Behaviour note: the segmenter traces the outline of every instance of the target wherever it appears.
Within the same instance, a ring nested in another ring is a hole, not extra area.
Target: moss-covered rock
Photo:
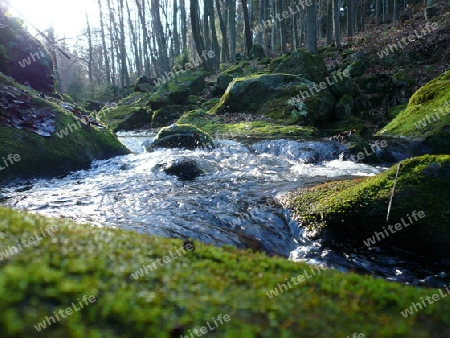
[[[334,98],[326,88],[318,93],[313,90],[314,83],[311,82],[294,75],[282,74],[259,74],[248,77],[234,79],[221,99],[218,105],[213,108],[212,112],[216,114],[243,112],[253,114],[257,114],[269,117],[277,121],[282,121],[286,123],[299,123],[303,125],[314,125],[319,122],[330,120],[332,109],[335,103]]]
[[[404,136],[416,140],[421,140],[426,145],[430,147],[432,153],[437,153],[450,154],[450,70],[418,89],[410,99],[406,109],[397,114],[395,118],[378,132],[378,135],[385,135],[401,137]]]
[[[182,180],[193,180],[206,172],[199,167],[194,159],[186,158],[178,158],[171,162],[166,165],[163,170],[167,174],[176,176]]]
[[[374,237],[376,231],[382,234],[373,246],[388,246],[431,258],[448,258],[450,243],[450,156],[446,155],[437,156],[427,155],[400,162],[400,170],[388,224],[386,217],[397,168],[397,164],[385,172],[370,178],[330,183],[302,190],[285,198],[285,204],[294,210],[296,217],[309,232],[316,235],[327,229],[327,232],[339,240],[348,239],[366,240]],[[421,218],[416,216],[421,210],[425,216]]]
[[[1,258],[0,265],[0,329],[3,338],[22,337],[174,337],[194,335],[193,330],[210,325],[216,329],[209,334],[225,337],[275,337],[280,335],[280,327],[285,338],[305,336],[316,337],[347,336],[353,332],[363,332],[367,336],[401,336],[408,337],[441,336],[450,325],[449,302],[442,300],[405,319],[400,312],[427,297],[446,290],[415,288],[365,276],[316,267],[228,247],[218,248],[197,242],[191,243],[178,240],[153,237],[133,232],[70,223],[0,208],[0,232],[2,236]],[[35,238],[37,232],[40,239],[14,252],[18,242]],[[72,302],[78,310],[62,318],[59,311],[73,308]],[[38,332],[35,327],[43,322],[47,325]],[[90,296],[96,301],[84,303],[83,298]],[[217,319],[219,315],[231,317],[228,321]],[[280,283],[285,285],[286,290],[277,288]],[[47,316],[52,324],[45,323]],[[288,282],[293,278],[299,282]],[[77,299],[82,302],[82,309]]]
[[[256,139],[293,138],[318,136],[317,128],[293,125],[285,125],[264,120],[258,120],[233,123],[227,123],[222,120],[220,116],[209,113],[203,110],[194,110],[185,114],[179,119],[177,123],[182,124],[192,124],[205,131],[215,138],[220,139],[238,139],[242,138],[249,139],[249,138]]]
[[[152,143],[147,150],[150,151],[157,148],[183,148],[192,150],[200,147],[204,148],[215,147],[211,137],[204,131],[192,125],[186,124],[177,124],[168,127],[162,128],[157,135]]]
[[[360,60],[355,60],[357,61],[353,61],[346,69],[352,78],[360,76],[364,74],[366,68],[366,64],[364,62]]]
[[[171,77],[162,84],[156,87],[151,94],[149,98],[149,104],[152,109],[156,110],[164,106],[173,105],[178,105],[187,104],[189,96],[197,94],[204,90],[206,86],[205,77],[209,74],[202,70],[184,70],[177,73],[175,76]]]
[[[104,107],[98,114],[98,118],[109,127],[112,131],[127,130],[133,130],[149,126],[151,121],[153,112],[149,105],[150,95],[149,93],[135,92],[123,99],[117,104],[115,104],[109,107]]]
[[[250,59],[262,59],[266,57],[266,54],[263,47],[261,45],[257,44],[253,44],[253,46],[251,50],[249,55]]]
[[[24,25],[23,21],[10,16],[3,4],[0,4],[0,21],[1,25],[0,32],[0,72],[10,76],[22,84],[28,84],[36,90],[46,93],[50,93],[54,90],[53,67],[53,61],[50,55],[43,45],[29,34]]]
[[[184,106],[177,105],[175,106],[169,106],[163,107],[157,110],[153,115],[152,119],[151,128],[159,128],[167,126],[177,121],[181,116],[184,112],[190,110],[188,107]]]
[[[287,55],[279,58],[272,61],[270,65],[270,71],[273,73],[281,73],[298,75],[308,80],[318,83],[323,82],[327,75],[327,68],[320,55],[314,55],[303,49],[297,49]]]
[[[226,90],[228,86],[234,78],[238,78],[242,77],[249,76],[259,71],[257,67],[252,66],[249,61],[242,61],[237,64],[232,65],[222,72],[219,75],[213,88],[212,93],[215,96],[221,96]]]
[[[347,117],[351,114],[353,106],[353,97],[349,95],[344,95],[338,102],[335,106],[336,117],[339,119],[342,119]]]
[[[27,95],[31,98],[29,106],[21,110],[16,117],[33,115],[38,116],[38,112],[45,111],[47,116],[53,117],[40,126],[52,123],[55,132],[46,132],[51,129],[45,128],[45,137],[40,135],[38,129],[27,127],[19,129],[4,123],[9,110],[0,110],[0,158],[7,159],[9,154],[19,156],[21,160],[8,162],[9,166],[5,167],[4,162],[0,161],[0,182],[9,179],[40,177],[46,177],[67,174],[72,171],[88,168],[93,160],[104,159],[114,156],[128,154],[129,150],[110,132],[89,124],[60,106],[61,102],[51,98],[47,99],[41,98],[37,92],[18,84],[0,73],[0,87],[6,86],[10,88],[17,88],[17,92],[23,92],[27,91]]]

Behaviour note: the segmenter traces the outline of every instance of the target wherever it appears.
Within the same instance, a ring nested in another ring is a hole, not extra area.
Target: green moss
[[[423,210],[427,216],[407,228],[400,231],[383,240],[380,244],[390,245],[422,255],[439,256],[446,256],[450,242],[450,188],[449,184],[450,172],[450,156],[445,155],[437,156],[427,155],[402,162],[391,212],[389,224],[393,225],[413,212]],[[319,232],[327,228],[345,237],[354,236],[364,238],[371,237],[375,231],[383,231],[382,226],[386,224],[386,216],[397,165],[384,172],[371,178],[329,183],[301,191],[292,198],[287,200],[286,204],[293,209],[298,219],[312,232]]]
[[[187,251],[178,256],[175,251],[180,249],[181,241],[153,237],[119,230],[72,224],[0,208],[0,230],[4,250],[44,229],[54,229],[54,238],[48,236],[1,261],[0,280],[0,329],[3,337],[162,337],[189,335],[195,327],[205,326],[220,314],[230,316],[231,320],[209,333],[227,337],[276,337],[282,328],[282,337],[317,336],[346,336],[353,332],[363,332],[367,336],[394,336],[421,337],[440,332],[450,324],[448,301],[436,302],[405,320],[400,313],[414,302],[440,291],[414,288],[351,273],[346,274],[331,270],[325,270],[299,284],[271,299],[265,294],[288,279],[313,272],[305,263],[295,263],[229,247],[217,248],[196,242],[194,251]],[[34,326],[59,311],[78,303],[85,296],[95,296],[95,302],[64,318],[38,333]],[[157,267],[135,280],[131,274],[154,262]],[[171,251],[177,258],[160,267],[155,260],[169,256]]]
[[[0,157],[6,157],[10,154],[16,154],[20,155],[20,160],[9,167],[0,171],[0,181],[8,179],[27,178],[39,176],[50,176],[66,174],[75,170],[88,168],[94,159],[105,159],[110,157],[129,153],[125,146],[119,142],[116,136],[108,131],[104,131],[86,125],[67,111],[61,108],[56,104],[38,97],[36,92],[28,88],[31,98],[31,110],[44,109],[50,110],[55,116],[56,133],[49,137],[43,137],[35,133],[6,126],[0,124]],[[0,83],[23,88],[12,80],[0,75]],[[60,134],[61,139],[57,133],[66,130],[68,135]]]
[[[98,114],[98,118],[109,127],[112,131],[125,130],[133,130],[147,126],[149,126],[152,118],[152,111],[149,105],[151,94],[139,92],[135,92],[123,99],[115,106],[108,108],[103,108]]]
[[[220,116],[210,114],[202,110],[194,110],[185,114],[179,119],[177,123],[186,123],[193,124],[217,138],[226,138],[230,139],[237,138],[253,138],[257,139],[262,138],[268,139],[273,138],[311,137],[317,134],[317,130],[312,127],[305,127],[292,125],[288,126],[281,124],[260,120],[237,123],[222,123]]]
[[[394,119],[377,133],[379,135],[404,136],[418,140],[425,140],[432,148],[434,153],[450,153],[450,70],[418,89],[410,99],[407,107],[396,115]]]

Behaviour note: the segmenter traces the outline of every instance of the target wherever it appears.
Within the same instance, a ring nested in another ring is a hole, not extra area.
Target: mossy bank
[[[20,129],[10,125],[0,123],[0,157],[1,161],[0,182],[10,179],[14,179],[62,175],[76,170],[89,168],[92,161],[96,159],[104,159],[115,156],[129,153],[128,149],[110,132],[91,125],[60,106],[63,102],[48,96],[44,98],[40,97],[37,92],[28,87],[21,86],[12,79],[0,74],[0,88],[13,88],[30,102],[27,107],[16,112],[0,111],[0,119],[3,115],[12,114],[12,119],[26,117],[32,122],[33,116],[43,112],[49,116],[47,123],[51,120],[54,125],[55,131],[51,136],[42,136],[25,127]],[[17,161],[8,161],[9,154],[21,159]]]
[[[364,240],[375,235],[375,232],[382,232],[383,236],[379,235],[372,245],[399,249],[430,258],[448,258],[450,243],[450,155],[427,155],[400,162],[400,168],[388,224],[386,221],[388,206],[396,175],[397,165],[376,176],[364,179],[347,180],[329,183],[291,193],[284,196],[283,204],[294,211],[296,219],[305,227],[311,236],[323,235],[324,230],[338,240]],[[425,217],[407,218],[415,212],[422,211]],[[400,223],[401,230],[396,229],[392,232],[387,226]]]
[[[422,298],[445,290],[419,289],[351,273],[342,273],[329,269],[317,269],[314,276],[310,266],[229,247],[217,248],[194,242],[194,251],[182,250],[182,241],[152,237],[119,230],[72,224],[67,222],[0,208],[0,231],[2,235],[0,281],[0,331],[3,337],[171,337],[188,336],[208,322],[213,326],[219,315],[231,317],[229,321],[219,325],[207,334],[219,337],[323,337],[348,336],[355,332],[364,333],[366,337],[445,337],[450,327],[449,302],[441,300],[406,318],[400,313]],[[302,275],[306,277],[277,296],[270,298],[267,294],[279,284]],[[68,316],[54,315],[71,306],[73,302],[79,310]],[[35,327],[52,315],[55,322],[38,332]],[[78,300],[83,301],[83,296],[94,297],[95,301],[80,308]],[[133,274],[153,262],[156,267],[138,276]],[[41,237],[31,243],[36,234]],[[17,241],[27,244],[19,247]]]

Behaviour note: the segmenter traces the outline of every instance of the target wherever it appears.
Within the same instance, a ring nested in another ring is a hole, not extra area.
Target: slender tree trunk
[[[190,0],[190,11],[191,17],[192,33],[195,43],[196,50],[201,59],[203,67],[207,71],[212,71],[213,69],[209,59],[203,56],[205,49],[205,45],[201,35],[199,21],[199,9],[198,0]]]
[[[150,54],[149,50],[150,46],[150,41],[146,24],[145,7],[145,1],[141,4],[140,0],[135,0],[136,5],[138,10],[139,20],[141,25],[143,44],[143,52],[144,66],[145,64],[144,71],[145,75],[149,76],[150,78],[151,74]]]
[[[209,17],[209,21],[211,28],[212,49],[215,55],[215,57],[211,60],[210,60],[215,70],[219,69],[220,65],[220,48],[217,36],[217,32],[215,22],[216,22],[215,17],[214,3],[211,1],[212,2],[208,2],[208,9],[207,13]]]
[[[141,61],[139,56],[139,52],[137,38],[136,29],[135,31],[134,25],[132,21],[130,9],[129,5],[128,0],[125,1],[125,2],[127,10],[128,20],[128,25],[130,30],[133,49],[134,49],[134,54],[133,52],[137,76],[143,75],[142,74],[142,70]]]
[[[119,0],[118,9],[119,26],[120,38],[118,42],[120,50],[121,70],[121,75],[122,89],[130,87],[130,80],[127,63],[127,51],[125,43],[126,41],[125,35],[124,12],[124,5],[123,0]]]
[[[334,0],[327,0],[327,12],[326,31],[326,44],[327,46],[331,45],[331,44],[333,40],[333,18],[332,1]]]
[[[223,62],[229,62],[230,58],[229,48],[228,44],[227,29],[226,24],[221,11],[221,7],[220,0],[215,0],[217,12],[219,18],[220,28],[222,36],[222,58]]]
[[[334,34],[335,42],[336,46],[340,48],[341,47],[341,43],[340,36],[341,35],[340,28],[340,7],[339,0],[333,0],[333,22]]]
[[[316,26],[317,20],[316,5],[316,1],[312,0],[311,5],[306,7],[307,23],[307,47],[309,52],[313,54],[317,54],[318,53],[317,48],[317,35]]]
[[[185,0],[180,0],[180,7],[181,27],[182,47],[183,52],[184,51],[187,49],[187,22],[186,7]]]
[[[229,32],[230,58],[231,62],[235,62],[236,60],[236,0],[227,0],[228,22],[230,23],[228,24]]]
[[[174,52],[174,57],[180,55],[180,39],[178,29],[178,0],[173,0],[173,32]]]
[[[88,43],[88,69],[88,74],[89,82],[91,85],[93,81],[92,72],[93,51],[92,48],[92,39],[91,30],[90,26],[89,19],[87,12],[85,12],[86,22],[87,28],[86,33],[87,31]]]
[[[278,22],[280,36],[281,48],[282,53],[286,53],[287,51],[287,47],[286,34],[287,36],[286,20],[284,19]],[[276,9],[277,14],[281,16],[284,10],[283,7],[283,0],[276,0],[277,10]],[[315,0],[313,0],[314,3]]]
[[[170,69],[169,61],[167,53],[168,51],[167,46],[167,42],[164,33],[164,29],[161,21],[160,12],[160,4],[159,0],[151,0],[151,5],[152,21],[156,39],[158,50],[158,55],[159,73],[162,74],[169,71]]]
[[[355,12],[355,5],[354,1],[356,0],[347,0],[347,36],[349,37],[353,37],[354,35]]]
[[[248,57],[252,48],[253,43],[252,40],[252,35],[249,18],[249,14],[247,4],[247,0],[241,0],[242,5],[243,9],[244,18],[245,40],[245,55]]]
[[[110,64],[109,60],[107,47],[105,33],[103,18],[103,14],[101,0],[98,0],[99,15],[100,23],[100,28],[103,51],[104,58],[105,64],[106,80],[108,85],[112,84],[111,83],[111,75]]]
[[[205,46],[206,49],[210,50],[212,47],[211,39],[210,35],[209,18],[209,4],[210,6],[212,0],[208,0],[210,1],[204,1],[204,5],[203,9],[204,14],[203,19],[203,34]]]

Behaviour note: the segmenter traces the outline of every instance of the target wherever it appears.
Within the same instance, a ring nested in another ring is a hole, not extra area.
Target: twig
[[[397,169],[394,183],[393,188],[391,194],[389,203],[388,208],[386,220],[386,222],[389,222],[389,218],[392,204],[396,186],[399,172],[400,168],[400,164],[399,162]]]

